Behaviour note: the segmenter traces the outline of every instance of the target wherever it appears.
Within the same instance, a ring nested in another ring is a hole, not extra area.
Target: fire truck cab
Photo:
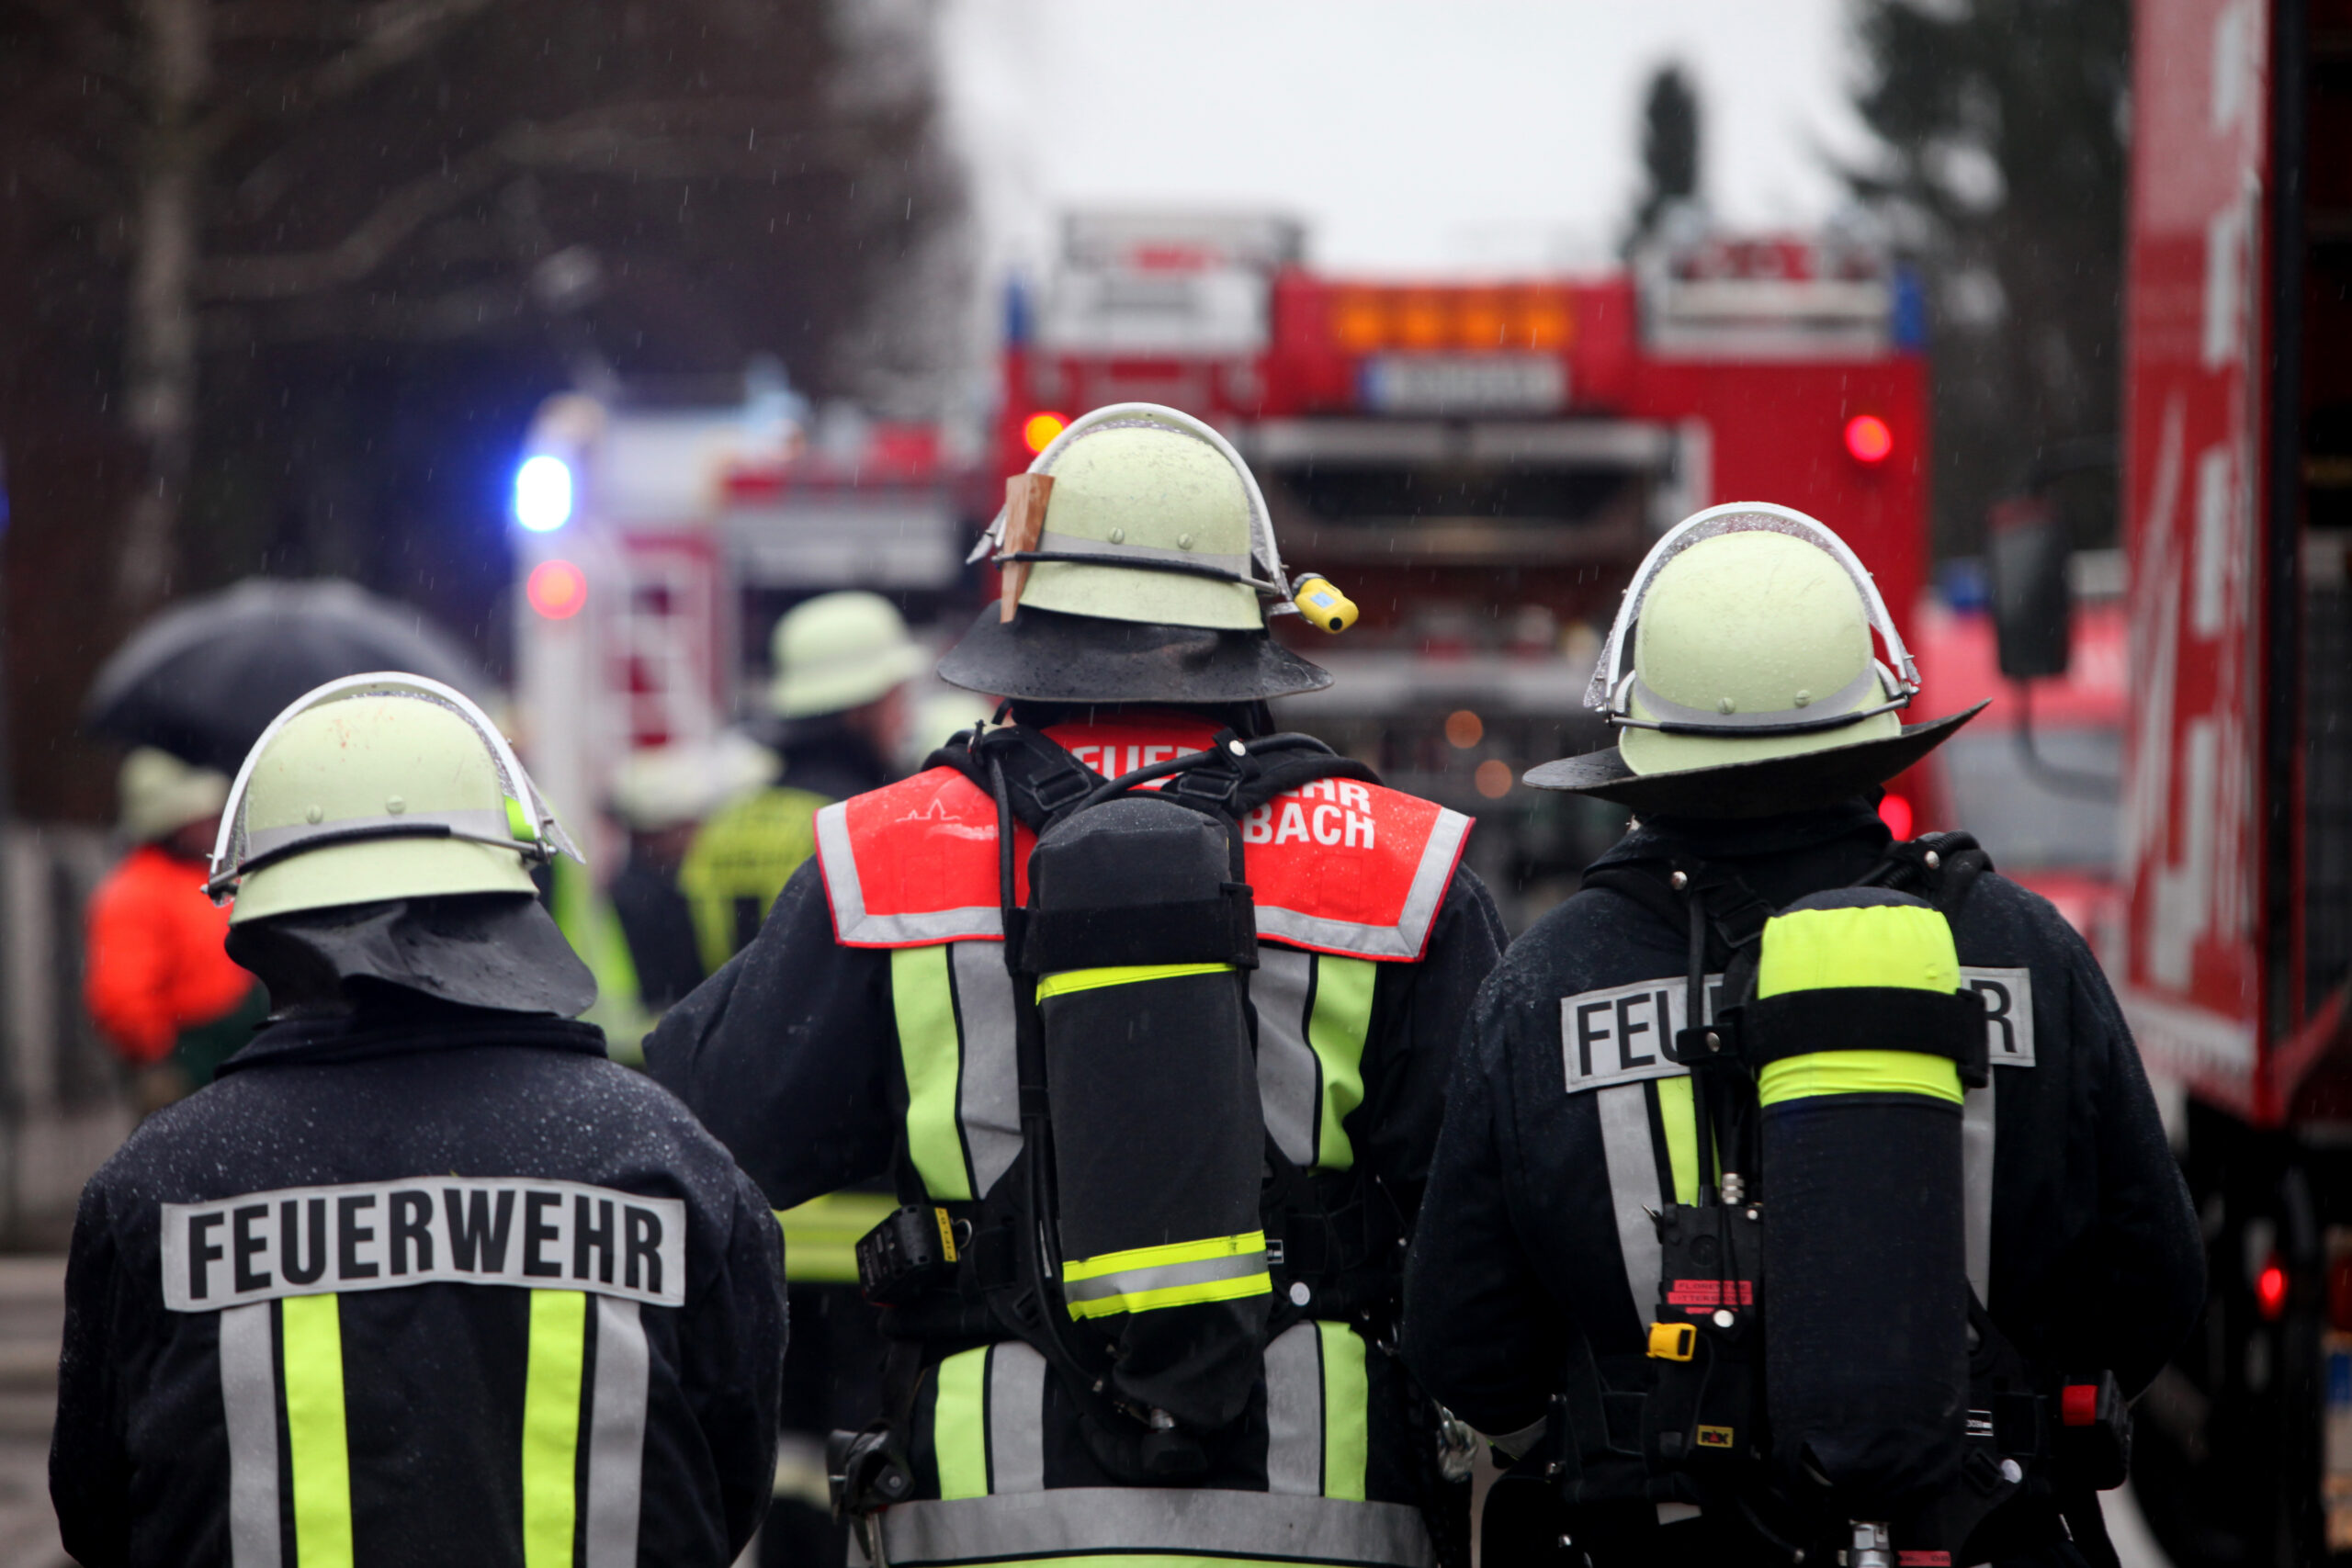
[[[1076,412],[1121,400],[1168,402],[1215,423],[1251,461],[1291,567],[1325,573],[1363,608],[1362,622],[1338,640],[1283,620],[1280,633],[1338,677],[1332,690],[1281,704],[1280,717],[1374,763],[1389,782],[1479,816],[1470,854],[1517,926],[1559,898],[1623,818],[1517,784],[1526,766],[1605,741],[1580,703],[1604,626],[1634,567],[1666,526],[1713,502],[1753,497],[1804,508],[1849,538],[1895,604],[1911,604],[1925,579],[1927,414],[1919,306],[1909,279],[1861,232],[1726,237],[1689,222],[1620,273],[1430,281],[1329,275],[1308,265],[1300,226],[1274,216],[1088,213],[1067,219],[1058,265],[1040,287],[1012,288],[995,458],[1000,474],[1018,472]]]

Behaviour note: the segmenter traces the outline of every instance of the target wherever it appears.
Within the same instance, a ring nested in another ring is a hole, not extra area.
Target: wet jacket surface
[[[605,1058],[601,1034],[583,1024],[469,1010],[404,1007],[394,1013],[268,1027],[210,1088],[150,1119],[85,1187],[73,1239],[51,1484],[67,1548],[87,1565],[340,1562],[519,1564],[553,1551],[587,1565],[728,1563],[751,1534],[768,1496],[785,1327],[777,1229],[756,1191],[674,1098]],[[390,1274],[438,1266],[434,1281],[381,1288]],[[207,1211],[212,1201],[266,1193],[271,1199]]]
[[[1521,937],[1481,994],[1456,1076],[1408,1277],[1405,1355],[1432,1393],[1483,1432],[1511,1435],[1542,1420],[1569,1356],[1589,1346],[1604,1383],[1623,1390],[1645,1386],[1643,1332],[1656,1303],[1655,1258],[1637,1301],[1621,1237],[1641,1228],[1637,1205],[1660,1202],[1657,1185],[1612,1197],[1609,1152],[1594,1090],[1569,1093],[1570,1053],[1595,1045],[1566,1037],[1563,1000],[1648,979],[1679,990],[1688,964],[1687,933],[1620,892],[1598,886],[1583,890]],[[2125,1023],[2086,945],[2043,898],[1989,872],[1949,914],[1962,968],[2014,972],[2007,988],[2030,992],[2031,1066],[1993,1055],[1992,1146],[1986,1306],[2002,1331],[2045,1373],[2113,1370],[2129,1393],[2143,1388],[2193,1324],[2203,1296],[2202,1251],[2195,1217]],[[1775,909],[1807,893],[1853,883],[1878,861],[1890,837],[1864,802],[1751,824],[1657,823],[1635,829],[1597,864],[1621,864],[1677,852],[1735,869]],[[1617,1474],[1584,1473],[1604,1495],[1640,1496],[1641,1461],[1623,1460]],[[1615,1031],[1615,1014],[1600,1012],[1592,1029]],[[1614,1037],[1599,1041],[1603,1061],[1620,1045]]]

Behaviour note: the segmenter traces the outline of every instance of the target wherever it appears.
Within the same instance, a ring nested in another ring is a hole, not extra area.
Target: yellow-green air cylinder
[[[1762,938],[1755,991],[1743,1025],[1745,1052],[1758,1068],[1759,1144],[1764,1224],[1765,1389],[1776,1459],[1796,1483],[1849,1517],[1896,1518],[1953,1481],[1962,1457],[1968,1380],[1960,1059],[1984,1031],[1980,1002],[1961,986],[1953,936],[1942,913],[1913,897],[1880,889],[1850,888],[1811,896],[1769,921]]]

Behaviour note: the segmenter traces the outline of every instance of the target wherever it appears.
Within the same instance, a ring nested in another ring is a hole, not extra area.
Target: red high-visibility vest
[[[1246,867],[1261,941],[1368,960],[1411,962],[1420,957],[1472,822],[1466,816],[1396,791],[1351,780],[1326,779],[1277,796],[1242,819]],[[826,807],[816,815],[817,852],[839,942],[848,946],[899,948],[968,940],[1001,940],[996,809],[989,796],[953,769],[940,766],[890,786]],[[1044,732],[1106,778],[1209,745],[1216,728],[1210,722],[1171,713],[1114,723],[1058,725]],[[1026,863],[1035,835],[1016,826],[1016,895],[1027,898]]]

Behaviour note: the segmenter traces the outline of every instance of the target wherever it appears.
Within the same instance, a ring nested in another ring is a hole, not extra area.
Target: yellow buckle
[[[1649,1328],[1646,1353],[1650,1358],[1683,1362],[1691,1359],[1694,1352],[1696,1334],[1694,1325],[1685,1323],[1654,1323]]]

